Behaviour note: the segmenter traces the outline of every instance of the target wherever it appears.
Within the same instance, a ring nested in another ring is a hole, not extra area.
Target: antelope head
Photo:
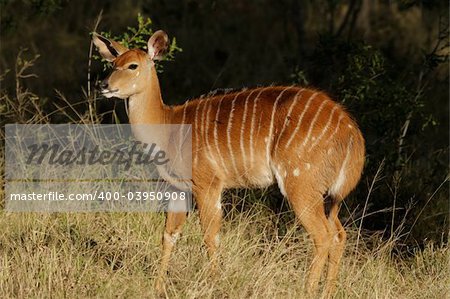
[[[108,98],[114,97],[126,99],[132,96],[143,92],[148,86],[149,82],[155,80],[154,76],[156,76],[155,65],[155,60],[161,60],[168,46],[169,42],[167,34],[163,31],[159,30],[154,33],[148,40],[148,52],[138,49],[129,49],[117,42],[106,38],[96,33],[93,34],[93,41],[102,57],[113,64],[113,69],[110,75],[100,83],[100,88],[103,95]]]

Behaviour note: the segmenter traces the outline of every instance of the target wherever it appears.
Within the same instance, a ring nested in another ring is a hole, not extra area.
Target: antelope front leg
[[[156,282],[155,289],[158,295],[165,295],[165,282],[167,274],[168,265],[170,260],[171,253],[176,242],[181,232],[184,223],[186,219],[186,213],[178,213],[168,212],[166,218],[165,229],[162,240],[162,257],[159,271]]]
[[[211,263],[210,272],[213,276],[217,270],[217,262],[216,251],[219,244],[219,233],[221,225],[222,217],[221,198],[222,188],[220,184],[209,184],[207,188],[204,188],[196,191],[196,201],[198,205],[200,220],[204,236],[204,241],[207,247],[208,255],[210,258]]]

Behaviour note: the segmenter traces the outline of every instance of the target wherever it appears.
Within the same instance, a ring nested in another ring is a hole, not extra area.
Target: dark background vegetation
[[[77,113],[82,115],[91,108],[88,103],[95,101],[95,110],[101,117],[100,121],[108,123],[118,120],[107,112],[113,110],[123,120],[123,101],[100,99],[94,90],[87,96],[90,35],[99,13],[103,11],[98,30],[120,35],[130,26],[135,27],[138,13],[151,18],[153,30],[162,29],[175,38],[182,51],[175,54],[174,61],[164,63],[160,79],[164,99],[167,104],[178,104],[216,88],[238,88],[272,84],[301,84],[322,89],[344,104],[358,121],[367,143],[367,163],[360,185],[347,201],[342,213],[350,225],[361,225],[360,218],[365,215],[362,227],[372,232],[382,232],[385,238],[397,238],[399,245],[422,245],[430,240],[438,242],[447,241],[449,229],[448,170],[449,31],[448,1],[428,0],[387,1],[383,0],[291,0],[215,1],[185,0],[129,1],[1,0],[1,99],[0,106],[1,124],[33,121],[70,122]],[[98,60],[93,60],[90,80],[92,85],[107,74]],[[282,210],[276,191],[264,201],[276,210]],[[40,54],[31,68],[21,75],[19,68]],[[37,112],[43,117],[35,118]]]

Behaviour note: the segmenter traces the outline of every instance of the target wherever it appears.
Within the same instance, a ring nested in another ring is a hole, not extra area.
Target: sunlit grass
[[[0,237],[0,286],[3,298],[32,297],[38,298],[113,297],[154,297],[153,284],[158,269],[161,236],[164,224],[164,215],[155,213],[58,213],[50,214],[1,212],[0,217],[1,232]],[[224,223],[219,254],[221,265],[217,277],[209,278],[208,259],[204,249],[196,211],[189,217],[182,237],[178,243],[169,269],[168,296],[173,298],[300,298],[304,296],[304,284],[311,256],[312,246],[305,233],[294,226],[282,237],[269,237],[276,228],[267,224],[272,216],[257,208],[230,218]],[[371,249],[367,247],[363,236],[356,249],[357,230],[349,230],[349,241],[343,261],[336,298],[446,298],[449,294],[449,251],[447,246],[430,245],[408,257],[398,258],[392,254],[392,243],[370,239]]]

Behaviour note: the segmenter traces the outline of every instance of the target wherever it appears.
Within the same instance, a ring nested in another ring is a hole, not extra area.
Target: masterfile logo
[[[191,159],[191,125],[73,125],[7,125],[5,129],[6,133],[6,164],[5,173],[6,209],[10,211],[186,211],[191,209]]]

